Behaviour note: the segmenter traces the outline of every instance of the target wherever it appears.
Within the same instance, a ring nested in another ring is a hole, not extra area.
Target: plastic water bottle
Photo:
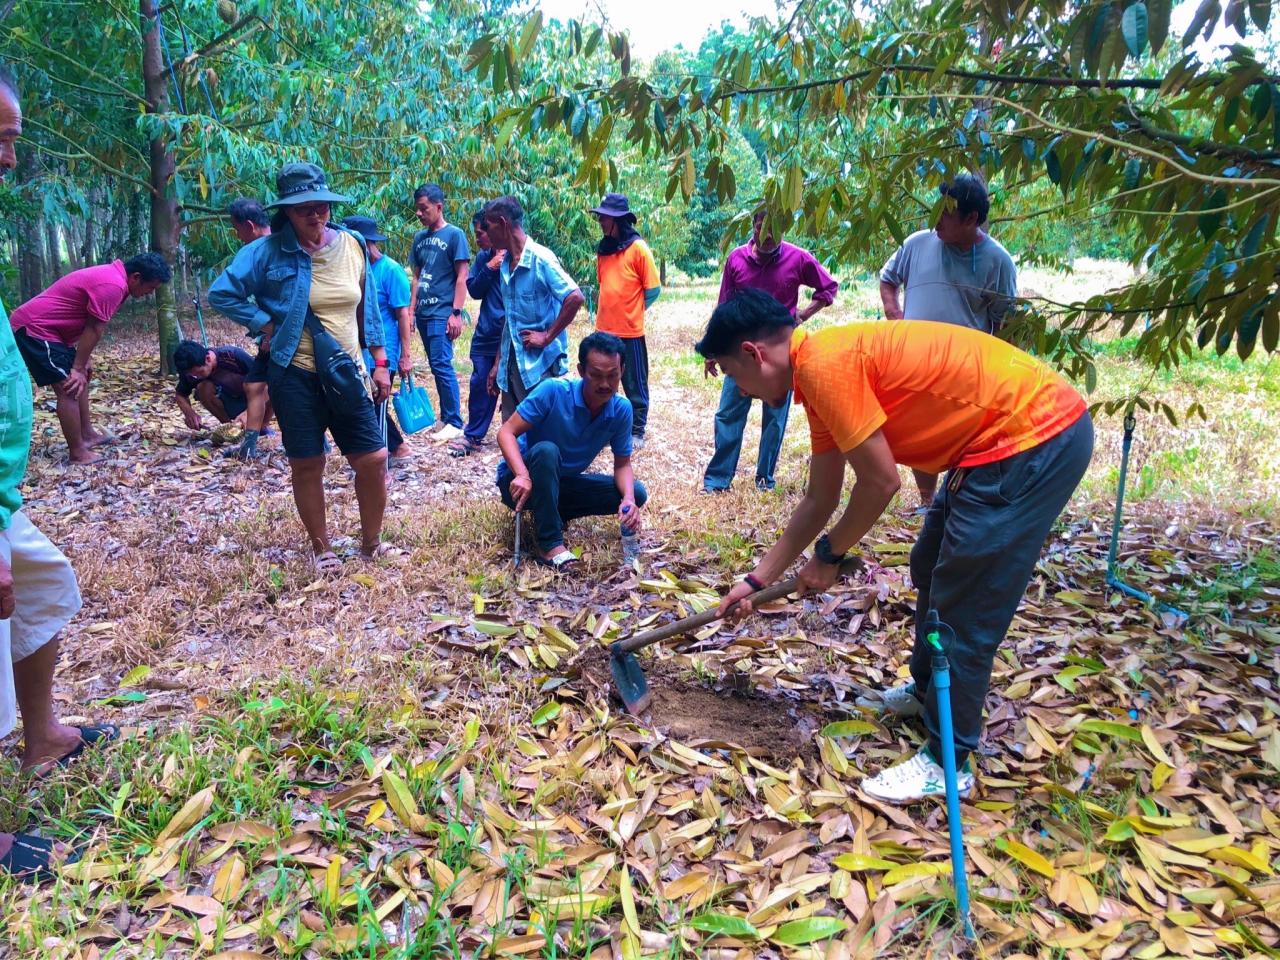
[[[630,565],[635,561],[640,553],[640,546],[638,533],[629,529],[624,525],[620,525],[620,540],[623,564]],[[624,515],[630,513],[631,505],[623,506]]]

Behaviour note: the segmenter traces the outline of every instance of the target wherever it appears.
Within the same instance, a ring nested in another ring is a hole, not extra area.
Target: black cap
[[[382,243],[387,241],[386,236],[380,233],[376,222],[373,218],[357,215],[352,215],[344,218],[342,222],[345,227],[361,235],[368,242]]]

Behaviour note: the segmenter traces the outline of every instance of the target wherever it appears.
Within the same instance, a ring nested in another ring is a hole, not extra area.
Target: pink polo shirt
[[[75,346],[90,320],[108,323],[128,296],[127,278],[123,262],[117,259],[111,263],[77,270],[59,279],[44,291],[15,309],[10,318],[11,328],[24,330],[33,338]]]

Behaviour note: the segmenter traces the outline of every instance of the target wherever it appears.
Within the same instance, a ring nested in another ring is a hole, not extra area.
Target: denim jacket
[[[270,342],[271,361],[285,368],[290,364],[299,344],[309,301],[311,274],[311,257],[300,247],[291,225],[286,224],[281,230],[244,246],[209,289],[208,300],[212,307],[233,321],[247,328],[251,336],[258,336],[266,323],[274,324]],[[361,342],[367,347],[386,346],[372,274],[367,263],[367,248],[362,236],[331,222],[330,229],[355,236],[366,256]]]

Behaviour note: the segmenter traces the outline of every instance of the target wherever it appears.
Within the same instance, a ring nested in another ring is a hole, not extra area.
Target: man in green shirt
[[[34,773],[65,763],[81,753],[88,743],[115,738],[117,731],[110,727],[74,727],[58,723],[54,713],[51,687],[58,656],[58,634],[80,608],[81,600],[75,575],[68,560],[24,515],[19,487],[25,474],[33,422],[33,402],[31,382],[17,347],[3,306],[0,302],[0,737],[9,734],[15,728],[18,714],[22,715],[24,747],[20,767]],[[28,880],[42,880],[52,876],[53,841],[24,834],[0,833],[0,870]],[[21,114],[16,86],[0,61],[0,177],[16,167],[15,144],[21,133]]]

